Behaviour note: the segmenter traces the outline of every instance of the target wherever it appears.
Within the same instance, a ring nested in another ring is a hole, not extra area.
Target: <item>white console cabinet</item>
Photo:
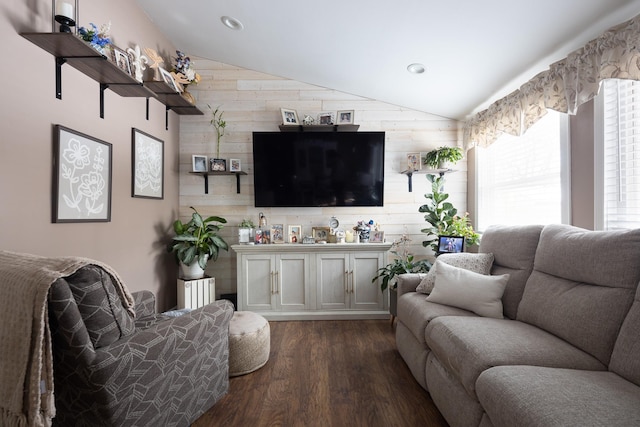
[[[232,249],[237,253],[237,275],[238,309],[258,312],[270,320],[337,319],[378,319],[388,318],[388,295],[380,290],[380,281],[371,282],[377,274],[377,270],[387,264],[387,253],[392,243],[370,243],[366,244],[310,244],[233,245]]]

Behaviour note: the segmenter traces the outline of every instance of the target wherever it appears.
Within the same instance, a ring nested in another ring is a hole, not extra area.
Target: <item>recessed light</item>
[[[222,16],[220,19],[225,26],[233,30],[241,30],[245,27],[244,26],[240,21],[235,18],[228,16]]]
[[[413,63],[407,66],[407,70],[411,73],[416,74],[421,74],[425,72],[425,67],[423,64],[417,63]]]

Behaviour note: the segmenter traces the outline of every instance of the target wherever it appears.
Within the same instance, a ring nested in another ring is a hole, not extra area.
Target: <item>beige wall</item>
[[[54,57],[20,36],[19,32],[51,32],[51,1],[3,0],[0,16],[0,51],[4,59],[3,100],[0,106],[0,249],[47,255],[69,255],[93,258],[112,265],[132,290],[150,289],[158,294],[160,308],[167,308],[175,304],[175,266],[167,255],[161,242],[178,210],[177,155],[178,151],[179,117],[170,112],[169,131],[165,130],[165,108],[156,101],[150,101],[150,119],[145,121],[145,100],[141,98],[122,98],[110,91],[105,91],[105,119],[99,117],[99,84],[67,65],[62,66],[63,100],[55,99]],[[112,221],[107,223],[51,224],[52,128],[57,123],[110,143],[113,147]],[[117,46],[125,48],[133,44],[155,48],[165,53],[174,51],[172,45],[150,22],[133,1],[113,0],[108,2],[80,1],[80,24],[112,22],[111,33]],[[161,201],[131,198],[131,127],[140,129],[164,141],[165,153],[165,198]]]
[[[252,218],[257,224],[258,212],[263,211],[270,224],[301,224],[305,233],[310,234],[312,226],[327,226],[330,218],[335,215],[343,226],[352,227],[359,220],[373,220],[380,223],[388,242],[397,239],[406,228],[412,240],[411,252],[424,258],[428,253],[421,243],[425,236],[419,230],[425,226],[424,216],[417,211],[425,201],[424,194],[430,191],[425,175],[414,175],[413,192],[408,193],[406,176],[400,173],[406,163],[406,153],[425,151],[444,145],[457,144],[458,122],[436,116],[264,74],[212,61],[195,58],[195,65],[203,78],[201,83],[189,89],[197,99],[198,105],[208,114],[204,117],[183,117],[180,135],[180,215],[186,219],[191,205],[206,215],[219,215],[229,220],[229,226],[223,230],[223,236],[231,243],[237,243],[237,224],[244,218]],[[305,113],[314,116],[323,111],[354,110],[355,123],[360,125],[360,131],[386,131],[384,208],[338,208],[258,209],[254,207],[252,140],[252,131],[278,131],[278,124],[282,123],[280,107],[296,109],[301,120]],[[241,178],[241,194],[236,194],[236,183],[234,177],[210,177],[209,195],[204,194],[204,185],[201,177],[190,175],[192,154],[215,155],[214,129],[209,125],[210,115],[207,105],[220,106],[228,123],[227,132],[221,145],[221,158],[241,158],[242,168],[249,173]],[[236,253],[223,253],[217,263],[208,265],[208,273],[216,277],[217,293],[236,291]],[[458,164],[460,171],[447,176],[447,191],[451,193],[451,200],[463,213],[466,208],[466,161]]]

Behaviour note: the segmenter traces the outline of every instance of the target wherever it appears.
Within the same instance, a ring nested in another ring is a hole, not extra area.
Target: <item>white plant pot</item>
[[[252,241],[253,241],[254,234],[253,232],[253,228],[239,228],[238,231],[239,243],[242,244],[247,244]]]
[[[181,278],[189,280],[204,278],[205,274],[205,270],[201,268],[196,258],[189,266],[181,262],[180,263],[181,274]]]

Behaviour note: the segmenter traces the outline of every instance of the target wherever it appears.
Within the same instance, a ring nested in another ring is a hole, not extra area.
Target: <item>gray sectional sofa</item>
[[[438,288],[442,289],[444,273],[435,269],[435,290],[429,295],[415,291],[425,276],[414,274],[401,275],[398,280],[398,322],[396,332],[397,348],[416,379],[431,395],[436,405],[451,426],[640,426],[640,296],[638,289],[640,278],[640,230],[613,232],[596,232],[563,225],[547,226],[491,227],[483,235],[480,252],[494,255],[490,275],[509,274],[501,301],[504,318],[482,317],[471,311],[430,301]],[[435,265],[456,264],[445,256],[440,256]]]

